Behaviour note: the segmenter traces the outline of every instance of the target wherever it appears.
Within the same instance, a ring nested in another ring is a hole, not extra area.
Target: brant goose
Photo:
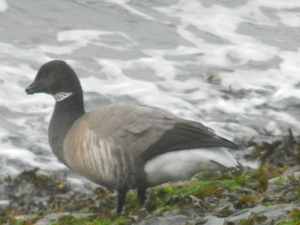
[[[224,147],[234,149],[239,149],[236,145],[230,141],[217,135],[209,128],[198,122],[183,119],[163,109],[139,104],[113,104],[91,112],[84,111],[83,93],[79,79],[73,69],[66,62],[59,60],[53,60],[41,66],[32,84],[26,88],[27,94],[44,93],[52,95],[56,101],[48,132],[49,142],[53,152],[66,166],[92,181],[109,189],[118,190],[117,214],[122,211],[128,189],[137,189],[139,203],[143,205],[146,198],[146,188],[172,181],[188,180],[200,171],[217,170],[237,167],[238,163],[229,152],[222,148],[208,150],[202,148],[213,147]]]

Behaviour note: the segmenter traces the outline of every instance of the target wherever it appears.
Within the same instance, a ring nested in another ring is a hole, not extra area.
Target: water
[[[133,0],[115,0],[111,1],[87,0],[20,1],[14,0],[0,0],[0,155],[1,175],[14,174],[26,168],[39,167],[45,172],[67,169],[53,155],[48,144],[47,130],[54,104],[53,97],[43,94],[28,96],[24,90],[32,81],[41,64],[53,59],[64,59],[75,69],[81,80],[85,95],[85,103],[88,111],[107,104],[119,102],[133,102],[147,104],[163,108],[185,118],[197,120],[214,129],[220,135],[230,139],[236,138],[262,140],[268,138],[263,134],[282,135],[290,127],[296,135],[300,133],[300,89],[300,2],[292,0],[244,0],[240,1],[222,0],[169,0],[165,1]]]

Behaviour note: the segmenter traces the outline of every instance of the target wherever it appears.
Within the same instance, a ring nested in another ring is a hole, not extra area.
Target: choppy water
[[[41,64],[53,59],[63,59],[71,64],[81,79],[84,91],[87,111],[114,102],[139,102],[167,109],[182,117],[199,121],[215,129],[218,134],[228,138],[253,138],[260,140],[265,138],[262,133],[268,132],[278,136],[290,128],[298,135],[300,131],[300,52],[300,1],[290,0],[237,0],[167,0],[163,1],[147,0],[68,0],[38,1],[0,0],[0,155],[1,175],[16,173],[22,169],[37,166],[46,171],[56,170],[66,168],[52,155],[47,139],[47,130],[54,104],[52,97],[44,94],[29,96],[25,94],[24,88],[30,84]]]

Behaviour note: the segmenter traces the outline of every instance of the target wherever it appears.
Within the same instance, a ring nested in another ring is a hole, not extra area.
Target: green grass
[[[71,215],[60,219],[58,222],[52,223],[52,225],[93,225],[121,225],[125,223],[126,219],[122,216],[118,217],[114,219],[113,218],[109,219],[105,219],[89,217],[76,217]]]
[[[296,219],[298,220],[288,220],[279,222],[277,225],[300,225],[300,219]]]
[[[276,184],[282,184],[286,182],[287,180],[287,179],[281,176],[280,176],[271,183]]]
[[[260,204],[267,207],[275,205],[274,202],[263,202],[264,203]]]

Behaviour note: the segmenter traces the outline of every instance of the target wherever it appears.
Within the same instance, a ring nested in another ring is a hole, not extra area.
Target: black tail
[[[142,156],[146,161],[160,154],[167,152],[188,149],[202,148],[215,147],[224,147],[234,149],[240,149],[237,145],[230,141],[215,134],[212,129],[205,126],[200,123],[192,121],[180,119],[174,126],[171,130],[165,132],[157,142],[153,144],[144,152],[143,152]]]

